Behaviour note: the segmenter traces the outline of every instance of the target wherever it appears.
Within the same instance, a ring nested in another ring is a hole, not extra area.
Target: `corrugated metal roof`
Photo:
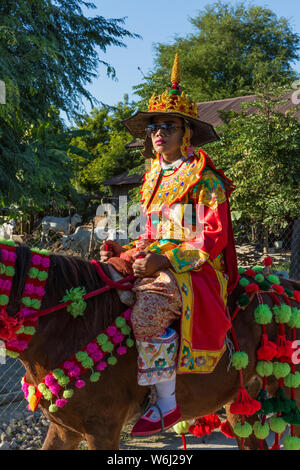
[[[253,102],[256,98],[256,95],[248,95],[244,96],[217,100],[197,103],[198,111],[198,116],[200,120],[210,123],[216,128],[224,123],[218,113],[219,110],[240,112],[242,110],[241,103]],[[278,107],[278,111],[284,113],[288,110],[296,107],[296,104],[292,100],[292,94],[296,91],[292,91],[282,96],[283,104]],[[126,145],[126,148],[138,148],[143,146],[142,141],[135,140]],[[300,123],[300,109],[296,109],[295,116]],[[255,108],[251,108],[248,110],[249,114],[255,112]]]
[[[125,185],[140,184],[143,180],[143,175],[133,174],[135,175],[128,175],[128,172],[125,172],[121,174],[106,180],[101,184],[106,185]]]

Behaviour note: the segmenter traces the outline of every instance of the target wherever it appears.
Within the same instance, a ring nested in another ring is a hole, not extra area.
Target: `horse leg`
[[[87,442],[89,450],[118,450],[120,443],[120,438],[122,427],[122,423],[112,420],[110,422],[106,422],[105,426],[100,422],[98,421],[90,424],[86,433],[85,438]]]
[[[42,450],[76,450],[80,441],[83,439],[81,435],[77,433],[66,428],[51,422],[48,431],[46,438],[42,447]]]

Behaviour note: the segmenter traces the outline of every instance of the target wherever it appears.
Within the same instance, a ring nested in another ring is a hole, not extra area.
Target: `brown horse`
[[[89,449],[107,450],[118,449],[122,427],[138,417],[150,389],[137,385],[137,352],[133,346],[125,355],[119,357],[116,365],[107,367],[98,382],[92,384],[87,377],[86,387],[77,390],[66,406],[53,413],[48,412],[49,402],[41,398],[39,406],[45,416],[50,422],[48,433],[43,446],[43,450],[62,449],[76,449],[81,439],[86,439]],[[108,326],[127,308],[113,289],[87,301],[87,306],[84,316],[74,318],[64,309],[39,318],[36,331],[27,348],[19,357],[26,370],[26,381],[37,386],[47,374],[82,348]],[[239,373],[231,367],[227,369],[231,359],[226,351],[213,373],[204,375],[178,375],[176,393],[184,421],[214,412],[235,399],[239,386]],[[84,285],[88,293],[104,285],[100,279],[93,264],[81,258],[51,255],[51,262],[42,309],[57,305],[64,296],[66,289]],[[249,357],[249,364],[244,372],[245,384],[256,376],[256,351],[260,343],[261,329],[253,320],[253,311],[257,304],[255,299],[247,309],[239,313],[233,322],[241,350],[247,352]],[[16,274],[13,281],[11,296],[7,311],[10,316],[16,315],[22,295],[31,255],[29,247],[19,246],[17,250]],[[242,289],[238,286],[228,300],[229,310],[233,311]],[[258,449],[258,442],[253,436],[245,440],[245,449]],[[277,326],[271,324],[268,328],[270,340],[276,340]],[[300,284],[293,281],[283,281],[292,289],[299,290]],[[263,301],[272,307],[272,300],[266,295]],[[237,418],[229,415],[229,421],[232,423]],[[102,269],[107,273],[107,266],[102,262]]]

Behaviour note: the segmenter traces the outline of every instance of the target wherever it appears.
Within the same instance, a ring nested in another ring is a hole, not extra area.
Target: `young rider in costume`
[[[132,267],[136,279],[134,289],[136,296],[131,318],[138,351],[138,384],[147,386],[156,385],[157,401],[139,420],[133,428],[132,435],[149,435],[171,427],[182,418],[175,394],[176,373],[209,373],[213,371],[225,350],[225,336],[231,324],[226,311],[227,296],[234,288],[238,278],[236,257],[228,199],[234,187],[221,170],[217,170],[206,153],[201,149],[197,152],[194,148],[217,139],[217,135],[211,125],[198,119],[196,103],[192,102],[179,87],[180,79],[178,57],[176,54],[171,77],[172,86],[161,95],[151,97],[148,112],[139,112],[123,123],[134,137],[144,139],[146,157],[155,155],[142,187],[141,206],[147,220],[144,234],[125,248],[112,241],[107,241],[112,250],[101,247],[101,261],[106,261],[113,256],[134,260]],[[181,337],[178,345],[178,333],[169,327],[176,318],[181,320]]]

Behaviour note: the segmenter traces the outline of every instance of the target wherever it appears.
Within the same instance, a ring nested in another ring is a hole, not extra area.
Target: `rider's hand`
[[[171,267],[171,264],[169,260],[166,256],[154,253],[148,252],[142,252],[137,253],[133,256],[135,260],[132,266],[134,274],[137,277],[143,278],[144,277],[150,277],[157,271],[163,269],[167,269]],[[144,256],[143,257],[136,259],[140,256]]]
[[[124,250],[122,246],[118,243],[112,240],[107,240],[101,245],[100,250],[100,261],[103,262],[107,262],[109,258],[113,257],[114,256],[119,256]],[[109,246],[110,248],[107,252],[105,245],[105,244]]]

